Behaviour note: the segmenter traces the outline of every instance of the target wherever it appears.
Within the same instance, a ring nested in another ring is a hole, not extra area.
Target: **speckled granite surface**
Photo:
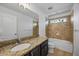
[[[13,47],[17,45],[18,44],[11,44],[0,48],[0,56],[21,56],[27,53],[37,46],[39,45],[46,40],[48,39],[45,37],[36,37],[38,38],[26,39],[28,40],[23,40],[22,43],[30,43],[31,45],[32,46],[27,49],[21,50],[22,51],[12,52],[11,50]]]

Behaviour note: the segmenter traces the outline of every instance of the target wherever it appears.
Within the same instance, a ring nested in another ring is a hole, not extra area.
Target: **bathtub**
[[[54,48],[57,48],[63,51],[65,51],[71,53],[72,53],[72,43],[68,41],[59,39],[53,38],[48,38],[48,41],[49,53],[54,53]]]

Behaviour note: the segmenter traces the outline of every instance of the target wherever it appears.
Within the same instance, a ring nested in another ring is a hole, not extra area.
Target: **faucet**
[[[21,44],[23,42],[19,39],[16,40],[18,44]]]
[[[19,34],[18,36],[15,32],[15,36],[16,34],[17,36],[18,37],[16,41],[17,41],[17,44],[21,44],[22,42],[19,36]]]

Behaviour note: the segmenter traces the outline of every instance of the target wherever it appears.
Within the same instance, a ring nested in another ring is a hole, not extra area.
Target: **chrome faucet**
[[[18,44],[21,44],[23,42],[19,39],[16,40]]]
[[[16,39],[18,40],[16,40],[18,44],[22,43],[21,38],[20,40],[19,34],[18,36],[15,32],[15,36],[16,34],[18,38]]]

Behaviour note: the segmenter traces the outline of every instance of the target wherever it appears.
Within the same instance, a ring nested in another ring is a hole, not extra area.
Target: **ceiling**
[[[0,6],[2,6],[13,10],[24,14],[32,17],[38,17],[38,14],[34,12],[33,11],[26,8],[25,10],[24,8],[19,6],[19,3],[0,3]]]
[[[18,3],[5,3],[1,4],[0,2],[0,5],[7,6],[5,7],[11,8],[17,11],[20,11],[24,13],[29,13],[30,15],[37,16],[37,13],[39,13],[40,13],[47,16],[61,11],[62,12],[67,10],[71,10],[73,6],[73,4],[71,3],[29,3],[29,7],[31,7],[31,8],[30,12],[28,9],[24,10],[23,8],[19,8]],[[51,10],[50,6],[51,7],[53,8]],[[50,8],[50,9],[49,11],[48,8]],[[36,14],[35,12],[37,11],[37,12]],[[32,13],[32,11],[33,11],[33,12]]]
[[[33,3],[31,4],[33,8],[34,7],[38,8],[38,10],[40,10],[43,14],[48,15],[52,14],[58,11],[62,11],[60,12],[72,9],[73,5],[72,3]],[[52,9],[48,10],[48,8],[51,8],[52,6]]]

